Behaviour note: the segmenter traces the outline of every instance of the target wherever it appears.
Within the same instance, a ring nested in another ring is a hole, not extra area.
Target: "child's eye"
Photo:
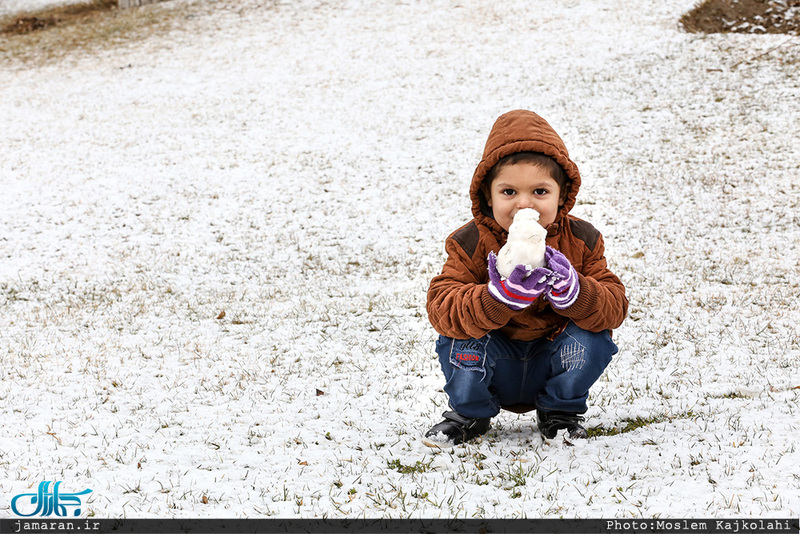
[[[507,196],[511,196],[515,194],[515,191],[512,189],[509,188],[502,190],[502,194]]]
[[[534,190],[534,194],[538,196],[543,196],[547,194],[548,192],[548,190],[543,188],[539,188],[539,189]]]

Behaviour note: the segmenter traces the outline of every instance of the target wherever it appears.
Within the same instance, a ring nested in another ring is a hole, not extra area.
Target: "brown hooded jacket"
[[[427,299],[427,313],[432,324],[439,334],[458,339],[478,338],[498,329],[511,339],[528,340],[554,336],[562,330],[570,320],[583,329],[595,332],[617,328],[626,316],[628,304],[623,283],[608,268],[604,253],[603,237],[591,224],[568,214],[574,205],[581,183],[581,177],[562,140],[544,119],[530,111],[516,110],[498,117],[491,131],[481,160],[474,173],[470,189],[474,219],[447,237],[445,247],[448,257],[441,273],[431,281]],[[578,272],[580,290],[576,303],[564,310],[555,310],[541,297],[526,309],[516,312],[493,298],[488,289],[487,257],[490,251],[498,252],[509,235],[494,219],[480,186],[488,171],[503,157],[516,152],[539,152],[552,157],[565,170],[569,180],[565,204],[560,207],[554,222],[548,226],[546,244],[562,252]]]

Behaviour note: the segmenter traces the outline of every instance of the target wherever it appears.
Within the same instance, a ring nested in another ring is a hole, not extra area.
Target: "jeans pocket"
[[[454,367],[465,370],[485,372],[484,368],[486,360],[486,348],[490,338],[487,336],[479,339],[454,340],[450,348],[449,361]]]

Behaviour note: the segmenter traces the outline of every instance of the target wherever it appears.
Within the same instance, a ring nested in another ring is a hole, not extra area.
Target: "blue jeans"
[[[444,391],[448,394],[450,407],[461,415],[472,418],[484,418],[496,416],[502,407],[527,406],[528,410],[534,407],[549,411],[584,413],[590,387],[595,383],[618,350],[608,331],[594,333],[581,329],[571,321],[564,331],[552,341],[541,339],[526,342],[508,339],[499,332],[492,332],[481,338],[461,340],[440,336],[436,343],[436,349],[446,380]]]

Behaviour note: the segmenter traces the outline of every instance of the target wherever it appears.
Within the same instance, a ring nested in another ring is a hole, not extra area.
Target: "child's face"
[[[517,163],[503,166],[498,172],[489,189],[488,204],[492,208],[495,219],[507,232],[517,211],[524,208],[532,208],[540,213],[539,225],[545,227],[554,222],[559,208],[564,202],[561,198],[558,183],[550,176],[549,172],[537,166],[526,163]]]

